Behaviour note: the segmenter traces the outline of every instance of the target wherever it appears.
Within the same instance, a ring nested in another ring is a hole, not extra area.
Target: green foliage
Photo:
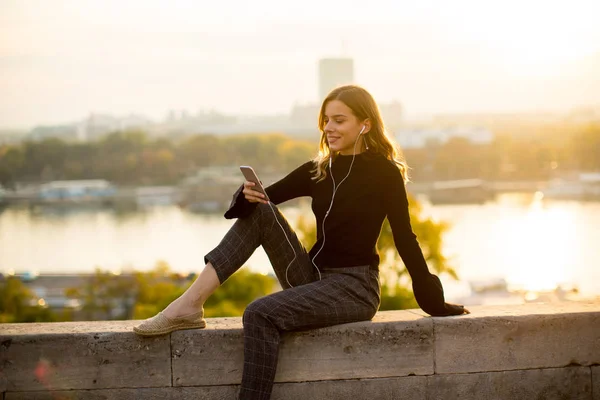
[[[9,187],[13,187],[14,183],[18,179],[17,173],[22,169],[25,162],[25,156],[22,147],[11,147],[7,145],[0,145],[0,184]]]
[[[0,323],[37,322],[51,322],[58,319],[48,308],[38,305],[36,297],[33,294],[18,278],[10,276],[0,282]]]
[[[412,292],[408,287],[399,284],[394,286],[387,284],[381,284],[381,299],[380,310],[384,311],[387,310],[413,309],[419,307]]]
[[[82,306],[80,310],[68,310],[58,314],[51,312],[48,308],[37,305],[37,298],[18,278],[10,277],[0,282],[0,323],[27,322],[46,322],[76,320],[144,319],[155,315],[183,293],[196,279],[196,275],[182,275],[171,271],[168,263],[160,261],[152,271],[121,275],[97,269],[82,286],[65,289],[65,295],[70,298],[79,300]],[[274,292],[277,287],[276,279],[272,276],[265,275],[242,269],[230,277],[209,299],[204,305],[206,317],[241,316],[247,305],[256,299]]]
[[[134,279],[130,276],[122,276],[116,275],[110,272],[106,272],[96,268],[95,272],[82,287],[66,289],[65,296],[79,300],[82,305],[82,317],[86,320],[128,319],[132,305],[132,288],[134,288]],[[118,314],[114,313],[117,309]]]
[[[189,171],[190,173],[199,168],[214,165],[221,165],[225,163],[224,154],[225,154],[223,141],[212,135],[197,135],[188,138],[183,141],[179,147],[178,152],[178,156],[184,171]]]
[[[577,166],[581,170],[594,171],[600,171],[600,133],[599,135],[600,125],[592,124],[586,126],[575,134],[570,144],[573,153],[579,155],[575,161]]]
[[[313,216],[310,220],[306,214],[301,214],[298,218],[296,222],[296,226],[295,231],[299,239],[306,249],[309,249],[316,241],[316,225]]]
[[[154,270],[147,272],[137,272],[133,275],[135,276],[133,291],[135,298],[133,312],[130,317],[134,319],[143,319],[148,318],[156,314],[181,295],[191,283],[183,277],[176,274],[171,273],[166,263],[162,262],[157,264]]]
[[[84,143],[70,143],[54,138],[0,146],[0,184],[10,188],[17,181],[37,182],[58,179],[86,179],[103,178],[119,184],[174,184],[201,167],[242,164],[252,165],[262,171],[287,172],[313,157],[316,151],[316,137],[311,141],[294,140],[281,134],[253,134],[229,136],[197,135],[177,140],[151,139],[142,131],[126,131],[111,133],[96,142]],[[430,143],[424,149],[405,149],[404,153],[410,164],[412,179],[416,181],[473,178],[496,180],[547,179],[557,172],[577,170],[600,171],[600,123],[581,124],[565,122],[529,124],[514,122],[509,124],[490,126],[496,137],[491,144],[476,144],[464,138],[453,138],[444,144]]]
[[[433,143],[422,149],[405,149],[404,153],[411,167],[412,180],[417,181],[476,178],[492,180],[543,180],[552,178],[557,173],[573,171],[600,171],[600,122],[583,124],[568,122],[538,123],[522,123],[512,121],[507,123],[488,124],[494,134],[494,138],[491,144],[476,144],[464,138],[453,138],[443,144]]]
[[[249,303],[258,298],[271,293],[275,290],[277,282],[275,278],[271,276],[255,273],[245,269],[241,269],[232,275],[206,302],[204,306],[206,316],[210,317],[225,316],[237,316],[242,315],[243,311]]]
[[[82,304],[82,319],[89,320],[134,319],[143,319],[151,317],[163,309],[182,294],[193,282],[197,275],[184,276],[171,271],[167,263],[160,261],[151,272],[136,272],[130,275],[117,275],[97,269],[86,285],[81,288],[72,288],[67,291],[68,296],[79,300]],[[257,298],[272,293],[276,286],[276,280],[272,277],[245,270],[240,270],[229,278],[209,299],[204,305],[206,317],[240,316],[248,304]]]
[[[199,168],[210,166],[245,164],[268,171],[287,172],[311,158],[316,150],[316,145],[309,142],[294,140],[280,134],[258,135],[245,135],[218,137],[210,135],[198,135],[185,138],[177,142],[163,138],[151,139],[142,131],[125,131],[111,133],[96,142],[84,143],[68,143],[58,139],[47,139],[40,141],[27,141],[20,144],[0,146],[0,183],[10,188],[17,181],[37,182],[61,179],[106,179],[119,184],[176,184],[184,177],[193,173]]]

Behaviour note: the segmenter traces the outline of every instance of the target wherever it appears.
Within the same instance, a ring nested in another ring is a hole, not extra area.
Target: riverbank
[[[194,212],[222,212],[228,207],[232,195],[243,181],[229,171],[227,176],[209,179],[193,180],[177,186],[157,186],[117,187],[104,180],[84,181],[56,181],[41,185],[28,185],[13,191],[3,190],[0,194],[0,204],[4,207],[23,205],[32,207],[83,208],[111,207],[121,210],[158,206],[176,205]],[[481,179],[466,179],[447,181],[419,182],[408,182],[407,191],[414,195],[425,195],[433,204],[482,204],[493,200],[499,195],[505,193],[537,193],[549,199],[557,199],[587,201],[600,201],[600,174],[596,175],[584,174],[584,180],[521,181],[488,181]],[[270,177],[272,182],[278,177]],[[97,186],[102,186],[102,190],[98,190]]]

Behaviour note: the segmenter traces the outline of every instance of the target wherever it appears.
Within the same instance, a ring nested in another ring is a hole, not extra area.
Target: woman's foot
[[[145,336],[155,336],[165,334],[180,329],[203,328],[207,325],[204,319],[204,310],[202,306],[208,297],[220,284],[218,277],[210,261],[205,267],[198,278],[194,282],[183,294],[155,316],[144,321],[133,329],[138,335]]]
[[[133,328],[134,332],[141,336],[157,336],[167,334],[177,330],[186,329],[203,328],[207,325],[204,319],[204,311],[201,303],[197,301],[190,301],[191,293],[185,293],[170,304],[162,311]]]
[[[175,300],[165,308],[162,312],[165,316],[172,319],[180,317],[184,317],[196,313],[202,309],[202,303],[198,301],[192,301],[187,293],[186,293]]]
[[[206,327],[206,322],[204,318],[204,310],[202,309],[192,314],[183,317],[169,318],[162,312],[160,312],[155,316],[144,321],[140,324],[134,327],[133,329],[136,334],[147,337],[165,335],[177,330],[200,328]]]

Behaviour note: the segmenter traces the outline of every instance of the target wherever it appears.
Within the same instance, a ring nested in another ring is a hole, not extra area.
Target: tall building
[[[319,60],[319,101],[323,100],[331,90],[341,85],[354,83],[353,63],[353,59],[349,58],[327,58]]]

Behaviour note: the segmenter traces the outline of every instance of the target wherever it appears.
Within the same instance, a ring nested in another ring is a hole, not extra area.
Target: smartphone
[[[246,180],[255,183],[255,185],[253,189],[265,195],[265,199],[270,201],[266,192],[262,184],[253,168],[249,166],[240,166],[240,169]]]

